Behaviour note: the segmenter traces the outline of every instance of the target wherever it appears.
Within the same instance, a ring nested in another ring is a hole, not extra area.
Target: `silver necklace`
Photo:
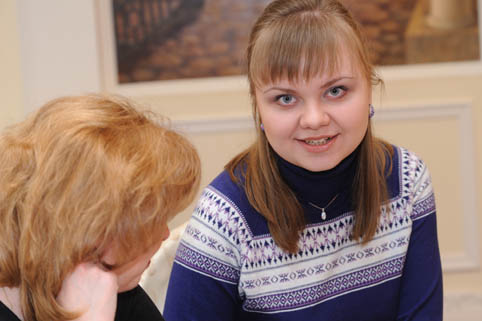
[[[311,203],[313,202],[308,202],[308,204],[317,209],[321,210],[321,218],[322,220],[326,220],[327,216],[325,209],[327,209],[335,200],[338,197],[339,193],[338,193],[329,201],[327,205],[323,207],[317,206],[318,205]]]

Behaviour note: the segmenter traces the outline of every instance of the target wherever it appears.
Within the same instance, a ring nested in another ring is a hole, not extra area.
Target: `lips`
[[[332,136],[327,136],[315,138],[309,137],[311,138],[302,139],[302,141],[309,145],[314,146],[319,146],[324,145],[330,142],[336,135]]]

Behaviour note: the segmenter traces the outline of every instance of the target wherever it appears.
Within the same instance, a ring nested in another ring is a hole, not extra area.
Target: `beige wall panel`
[[[237,91],[229,91],[192,93],[188,91],[180,94],[175,94],[171,93],[158,96],[133,96],[132,98],[149,106],[155,111],[167,116],[174,120],[196,120],[203,119],[223,121],[227,117],[245,117],[251,114],[250,99],[246,89]]]
[[[427,163],[432,175],[437,201],[440,244],[445,263],[449,258],[452,263],[461,262],[460,266],[444,272],[444,286],[446,294],[463,293],[471,293],[478,297],[482,297],[482,272],[480,262],[482,255],[482,240],[480,234],[482,230],[482,199],[480,195],[482,183],[482,74],[472,74],[468,68],[466,75],[458,73],[436,76],[419,72],[414,69],[412,76],[406,74],[402,77],[386,77],[386,88],[383,98],[376,97],[373,101],[385,107],[380,110],[388,112],[403,105],[407,110],[415,106],[429,106],[449,104],[468,104],[471,114],[462,122],[457,121],[457,115],[446,117],[435,117],[397,121],[380,121],[377,125],[377,133],[396,143],[403,145],[419,154]],[[460,248],[471,252],[469,259],[471,267],[467,265],[467,256],[458,256]],[[473,150],[473,155],[460,155],[461,147]],[[463,222],[463,218],[467,213],[467,208],[471,209],[470,220]],[[473,205],[466,201],[469,193],[473,194]],[[472,161],[474,167],[466,168],[467,160]],[[424,131],[424,126],[428,126],[433,129]],[[466,183],[471,180],[475,184]]]
[[[376,134],[393,143],[404,147],[414,152],[424,160],[431,172],[437,205],[438,232],[440,240],[441,253],[446,254],[465,251],[463,238],[464,234],[463,218],[460,212],[462,207],[461,193],[462,189],[459,177],[462,170],[458,151],[460,138],[458,121],[455,117],[449,118],[443,118],[431,119],[380,121],[376,123]]]

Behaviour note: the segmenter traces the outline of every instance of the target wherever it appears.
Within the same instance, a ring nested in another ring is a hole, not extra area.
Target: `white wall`
[[[63,95],[77,94],[100,91],[99,58],[95,25],[94,0],[83,0],[79,1],[67,0],[17,0],[18,12],[22,66],[24,104],[27,112],[37,108],[48,100]]]
[[[21,72],[20,49],[17,15],[17,8],[15,4],[15,0],[2,0],[0,3],[0,39],[2,39],[2,43],[0,51],[0,97],[2,97],[0,108],[0,128],[3,128],[4,126],[20,119],[24,115],[22,85]]]

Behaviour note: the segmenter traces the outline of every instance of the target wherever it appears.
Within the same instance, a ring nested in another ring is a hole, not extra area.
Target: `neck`
[[[23,320],[23,314],[21,309],[20,298],[20,292],[18,287],[9,287],[3,286],[5,287],[0,287],[0,301],[9,309],[21,320]]]
[[[330,170],[321,172],[311,172],[290,163],[276,155],[279,171],[285,182],[292,190],[300,203],[305,210],[305,219],[307,224],[316,223],[318,218],[324,219],[331,219],[341,214],[353,210],[352,199],[352,189],[358,165],[358,160],[359,148],[358,148],[348,156],[334,168]]]
[[[318,204],[326,205],[333,197],[342,192],[350,191],[357,167],[359,150],[357,149],[348,156],[333,169],[321,172],[311,172],[288,162],[277,155],[277,161],[280,173],[284,180],[293,191],[301,202],[312,202]]]

